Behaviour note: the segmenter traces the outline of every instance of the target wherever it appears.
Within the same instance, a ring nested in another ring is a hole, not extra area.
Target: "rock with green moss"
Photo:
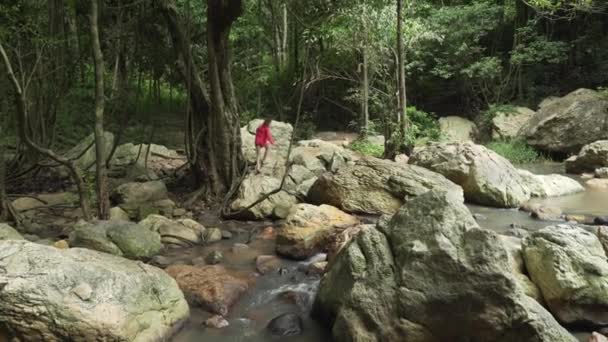
[[[535,232],[525,239],[523,243],[523,253],[527,268],[533,281],[540,289],[550,311],[561,321],[567,323],[583,323],[588,325],[603,326],[608,325],[608,264],[602,244],[597,235],[575,225],[563,224],[544,228]]]
[[[338,254],[321,282],[313,308],[313,315],[318,319],[329,324],[335,341],[401,341],[408,342],[431,341],[495,341],[504,342],[527,341],[577,341],[539,303],[526,295],[511,272],[508,253],[497,234],[479,227],[459,196],[434,189],[415,198],[405,204],[391,220],[383,220],[376,229],[363,230]]]
[[[62,249],[23,241],[8,240],[0,242],[0,298],[0,321],[23,341],[126,341],[141,342],[170,340],[171,336],[189,317],[189,307],[176,282],[162,270],[142,263],[82,248]]]
[[[147,259],[159,253],[162,247],[160,234],[133,222],[115,221],[100,221],[93,223],[81,223],[77,225],[70,235],[69,245],[73,247],[78,247],[87,248],[107,253],[134,259]]]

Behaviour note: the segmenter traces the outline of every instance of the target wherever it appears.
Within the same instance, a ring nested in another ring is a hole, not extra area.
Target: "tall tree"
[[[229,43],[229,36],[233,24],[243,12],[243,0],[207,0],[207,47],[209,68],[208,72],[211,103],[206,138],[207,151],[204,165],[207,169],[211,188],[215,194],[225,193],[237,179],[244,164],[241,148],[240,129],[240,122],[231,74],[231,53]]]
[[[106,161],[104,126],[104,108],[105,104],[104,85],[104,62],[99,39],[98,16],[98,0],[90,0],[91,11],[89,16],[90,26],[90,31],[95,72],[95,126],[94,130],[96,154],[96,174],[97,196],[97,213],[99,219],[104,220],[109,219],[109,200]]]
[[[405,143],[405,138],[407,131],[408,121],[406,113],[406,96],[405,73],[404,67],[405,63],[403,37],[403,0],[397,0],[397,54],[398,88],[398,102],[399,108],[398,112],[400,124],[401,143]]]

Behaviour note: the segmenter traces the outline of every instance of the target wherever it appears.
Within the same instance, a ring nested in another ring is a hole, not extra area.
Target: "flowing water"
[[[225,342],[250,341],[255,342],[276,341],[312,342],[331,341],[330,332],[310,318],[310,310],[319,282],[319,276],[307,276],[304,271],[307,262],[282,260],[282,272],[257,277],[254,285],[235,305],[228,316],[229,326],[222,329],[207,328],[203,323],[210,315],[200,309],[192,308],[190,319],[171,341],[175,342],[221,341]],[[255,273],[255,257],[264,254],[274,254],[274,244],[273,240],[255,239],[256,233],[272,223],[232,222],[221,222],[211,216],[199,218],[201,222],[207,226],[215,226],[232,232],[235,237],[209,246],[169,251],[164,255],[175,263],[191,264],[198,258],[205,257],[211,250],[221,250],[224,256],[222,263],[226,268],[240,272]],[[503,233],[515,227],[522,227],[528,230],[536,230],[552,224],[532,219],[527,213],[516,210],[490,208],[474,205],[468,205],[471,212],[477,215],[478,223],[484,228]],[[556,198],[534,200],[548,206],[559,207],[567,214],[582,214],[598,216],[608,216],[608,192],[587,190],[583,193]],[[265,328],[270,320],[284,313],[297,313],[303,318],[303,335],[290,337],[271,337]],[[541,165],[525,165],[522,167],[538,174],[563,173],[563,164],[543,164]],[[282,294],[287,292],[297,293],[302,300],[297,303],[287,300]],[[586,341],[590,332],[572,332],[581,341]],[[234,243],[247,243],[250,248],[233,250]],[[4,339],[0,332],[0,342]]]

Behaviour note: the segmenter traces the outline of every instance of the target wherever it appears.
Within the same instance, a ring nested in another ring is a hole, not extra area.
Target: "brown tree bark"
[[[210,86],[211,101],[206,148],[208,149],[204,163],[211,181],[211,187],[215,194],[224,194],[238,178],[244,164],[241,148],[240,123],[231,75],[231,57],[229,43],[229,36],[233,23],[243,12],[243,0],[207,0],[207,48],[209,63],[208,71]]]
[[[5,148],[5,142],[0,140],[0,221],[6,221],[8,217],[8,209],[6,193],[6,171]],[[0,137],[4,136],[5,132],[3,132],[4,122],[0,122]],[[8,113],[3,113],[0,107],[0,114],[6,115]]]
[[[402,143],[405,143],[405,138],[408,127],[408,122],[406,108],[407,105],[406,98],[405,72],[404,67],[405,62],[404,57],[403,34],[403,0],[397,0],[397,50],[399,91],[398,90],[399,98],[399,112],[401,127]]]
[[[75,166],[74,162],[56,153],[49,149],[41,147],[34,142],[27,133],[27,128],[28,116],[25,97],[20,84],[15,75],[11,64],[2,44],[0,42],[0,57],[2,58],[8,78],[12,85],[14,90],[15,102],[20,139],[25,143],[28,148],[66,167],[70,173],[76,185],[78,190],[83,217],[86,220],[90,220],[89,201],[84,182],[82,172],[79,168]]]
[[[91,12],[89,17],[90,25],[90,32],[92,45],[95,75],[95,126],[94,130],[96,153],[96,174],[97,196],[97,210],[98,218],[102,220],[108,219],[110,209],[108,187],[106,164],[105,156],[106,154],[105,147],[104,124],[104,109],[105,105],[104,84],[104,62],[99,39],[98,18],[98,0],[90,0]]]

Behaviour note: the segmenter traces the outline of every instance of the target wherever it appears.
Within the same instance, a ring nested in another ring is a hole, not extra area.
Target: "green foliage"
[[[441,133],[438,120],[435,115],[418,109],[414,107],[407,107],[407,116],[410,123],[409,130],[406,135],[407,142],[410,144],[415,146],[424,144],[430,141],[437,141],[441,139]]]
[[[487,144],[487,147],[512,162],[516,164],[540,162],[545,161],[547,158],[538,153],[535,149],[526,144],[524,140],[514,139],[512,140],[501,140],[493,141]]]
[[[365,139],[359,139],[352,142],[348,147],[352,150],[358,152],[364,155],[378,158],[382,158],[384,151],[384,145],[373,144]]]
[[[481,113],[482,124],[489,126],[492,124],[492,120],[495,118],[498,113],[504,113],[507,115],[517,112],[515,106],[508,104],[491,104],[489,108]]]
[[[296,140],[307,140],[311,138],[315,133],[317,129],[312,119],[312,116],[308,113],[304,113],[301,117],[295,132],[294,133]]]

